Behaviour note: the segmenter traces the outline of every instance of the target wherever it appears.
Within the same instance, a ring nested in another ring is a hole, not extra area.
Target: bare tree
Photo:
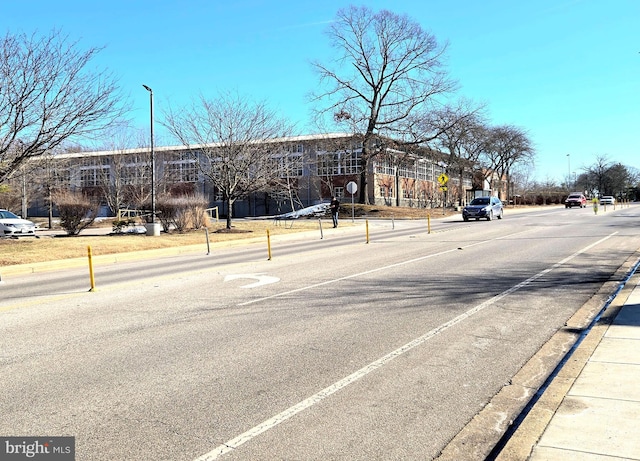
[[[3,184],[0,184],[0,208],[9,210],[21,215],[22,217],[26,218],[27,216],[24,212],[23,206],[24,202],[24,194],[21,194],[20,190],[26,182],[26,173],[22,171],[19,177],[15,176],[11,182]]]
[[[0,208],[5,208],[14,211],[24,218],[28,217],[28,207],[31,197],[37,196],[39,185],[37,167],[32,162],[22,164],[10,179],[3,184],[0,190]]]
[[[486,170],[491,174],[492,182],[492,188],[497,188],[500,196],[503,189],[502,183],[506,177],[507,183],[506,187],[507,195],[510,193],[510,174],[516,165],[520,164],[533,163],[535,156],[535,150],[532,143],[525,130],[511,125],[503,125],[490,128],[485,154],[488,161]]]
[[[516,167],[515,169],[510,172],[511,180],[511,197],[512,195],[514,205],[528,203],[530,196],[535,188],[535,182],[532,176],[534,170],[527,165],[521,164]]]
[[[386,10],[375,12],[366,7],[351,6],[338,11],[336,19],[328,29],[329,42],[339,53],[335,61],[337,69],[317,62],[312,65],[319,74],[321,83],[328,85],[312,96],[312,101],[323,101],[324,107],[319,114],[332,114],[337,122],[347,123],[353,132],[362,136],[363,146],[361,158],[359,199],[360,203],[369,203],[367,171],[369,160],[378,152],[373,145],[377,135],[390,136],[395,132],[407,129],[403,124],[413,112],[422,110],[437,97],[453,90],[455,85],[447,78],[442,59],[447,45],[440,45],[434,35],[427,32],[418,24],[405,15],[399,15]]]
[[[97,185],[104,200],[111,211],[116,216],[120,216],[120,211],[126,207],[142,208],[149,200],[150,194],[150,161],[148,154],[142,154],[136,151],[128,152],[128,147],[137,144],[138,148],[146,144],[140,132],[127,126],[120,126],[109,132],[109,143],[103,147],[103,150],[113,151],[113,155],[108,156],[108,168],[98,168],[97,173]]]
[[[280,177],[280,171],[274,168],[272,155],[278,148],[278,141],[289,133],[291,128],[262,102],[252,102],[235,95],[223,94],[210,101],[201,96],[199,102],[194,102],[191,107],[176,111],[170,110],[166,115],[164,125],[185,147],[190,148],[201,172],[223,196],[226,203],[227,213],[226,225],[229,230],[232,223],[233,205],[235,201],[252,193],[265,190],[271,184]]]
[[[614,163],[610,161],[606,155],[600,155],[596,157],[595,163],[586,169],[586,179],[588,183],[588,188],[593,195],[613,195],[617,197],[626,197],[628,193],[633,187],[635,181],[637,184],[637,177],[634,177],[634,170],[620,163]]]
[[[102,49],[94,47],[82,52],[77,44],[56,30],[45,36],[7,33],[0,41],[0,181],[7,179],[27,159],[39,156],[68,142],[92,135],[113,124],[125,113],[115,78],[105,71],[96,72],[88,69],[89,62]]]
[[[458,182],[458,190],[456,194],[460,200],[464,197],[464,175],[472,172],[478,165],[487,145],[487,128],[486,123],[481,113],[481,108],[472,108],[468,106],[459,106],[455,108],[447,106],[442,109],[434,112],[432,116],[434,125],[441,128],[434,130],[438,133],[435,144],[437,148],[448,155],[446,160],[448,172],[457,176]]]
[[[10,178],[6,179],[0,190],[0,205],[5,208],[12,209],[26,218],[29,205],[40,201],[45,202],[49,212],[49,228],[53,226],[52,199],[52,193],[56,190],[69,188],[68,162],[56,157],[63,152],[61,148],[56,150],[60,152],[49,151],[38,157],[31,158],[23,163],[19,167]]]
[[[276,200],[280,212],[281,205],[288,202],[290,208],[293,212],[298,208],[302,208],[302,203],[298,194],[299,188],[299,180],[302,175],[302,171],[304,167],[304,158],[302,152],[296,153],[297,144],[291,145],[283,145],[279,153],[276,151],[271,155],[275,174],[266,190],[268,196]]]

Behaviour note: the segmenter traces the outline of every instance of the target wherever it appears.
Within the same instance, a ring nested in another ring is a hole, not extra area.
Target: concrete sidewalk
[[[589,354],[581,367],[572,372],[563,370],[557,375],[515,433],[495,459],[500,461],[513,460],[548,461],[587,461],[640,460],[640,274],[636,273],[627,283],[626,288],[617,297],[623,298],[617,308],[612,304],[601,320],[589,333],[574,354],[580,356],[582,347]],[[532,434],[531,427],[541,426],[545,429],[533,440],[525,440]]]

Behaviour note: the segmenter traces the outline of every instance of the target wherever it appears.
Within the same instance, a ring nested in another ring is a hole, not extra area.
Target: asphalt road
[[[0,436],[75,436],[77,460],[372,460],[434,460],[448,444],[502,390],[511,386],[513,377],[590,300],[604,301],[622,275],[620,269],[640,249],[639,205],[595,214],[589,209],[556,208],[542,212],[506,213],[503,220],[464,223],[459,217],[433,221],[430,235],[423,221],[370,222],[368,244],[362,223],[350,228],[326,229],[322,241],[316,232],[272,240],[272,260],[267,260],[266,242],[164,258],[109,264],[95,268],[97,291],[89,293],[85,268],[3,277],[0,288]],[[534,372],[525,391],[494,411],[496,422],[468,453],[468,460],[485,454],[570,346],[564,343]],[[591,307],[584,322],[597,313]]]

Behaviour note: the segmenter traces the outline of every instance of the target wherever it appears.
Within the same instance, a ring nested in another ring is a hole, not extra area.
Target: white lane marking
[[[241,288],[255,288],[264,285],[278,282],[280,280],[278,277],[270,276],[263,274],[234,274],[230,275],[225,275],[224,282],[232,280],[243,279],[251,279],[256,280],[256,282],[249,284],[241,286]]]
[[[534,281],[566,263],[581,254],[607,240],[619,232],[615,232],[587,246],[548,268],[450,320],[362,368],[315,394],[252,428],[229,441],[215,448],[208,453],[199,457],[194,461],[214,461],[223,455],[232,451],[261,434],[271,429],[306,409],[320,402],[329,396],[383,366],[387,363],[470,317],[509,295],[528,285]],[[427,258],[423,257],[385,267],[393,267]],[[335,281],[347,279],[352,277],[337,278]],[[365,274],[377,271],[373,270],[359,274]],[[440,253],[445,254],[453,250]],[[267,300],[273,297],[262,298]],[[318,286],[323,284],[318,284],[310,287]],[[293,290],[293,292],[302,290]]]
[[[275,298],[331,284],[341,281],[366,275],[413,263],[447,254],[453,252],[460,251],[456,248],[416,258],[369,270],[322,282],[287,291],[238,304],[238,306],[243,306],[256,303]],[[486,240],[466,245],[465,248],[469,248],[475,246],[485,244],[492,240]]]

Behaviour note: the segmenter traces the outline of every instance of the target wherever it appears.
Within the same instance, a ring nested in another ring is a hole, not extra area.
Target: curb
[[[600,313],[620,282],[607,281],[549,340],[487,404],[449,443],[436,459],[440,461],[456,461],[462,459],[479,459],[503,461],[521,461],[527,459],[567,393],[593,353],[607,329],[640,279],[640,272],[633,275],[611,302],[596,323],[572,353],[572,349],[579,340],[582,333]],[[572,354],[553,378],[510,437],[509,430],[552,374],[555,368],[562,363],[567,354]],[[638,260],[635,253],[617,270],[617,274],[627,274]],[[625,279],[613,276],[615,280]]]

